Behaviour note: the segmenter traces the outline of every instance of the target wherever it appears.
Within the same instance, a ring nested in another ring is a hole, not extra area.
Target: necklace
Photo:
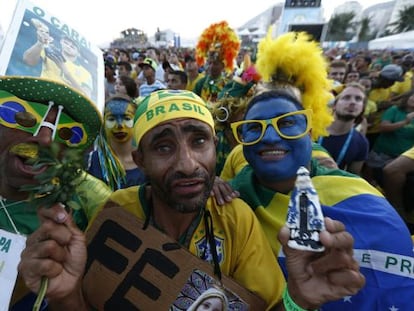
[[[7,209],[8,207],[19,204],[23,201],[18,201],[7,204],[4,203],[8,200],[0,196],[0,210],[3,209],[9,221],[12,226],[15,233],[20,234],[14,222]]]
[[[179,238],[177,242],[182,246],[188,249],[190,245],[191,239],[197,227],[200,220],[203,215],[203,210],[202,208],[196,218],[192,221],[190,225],[185,231]],[[148,200],[148,206],[149,208],[146,223],[150,224],[158,229],[164,233],[166,233],[164,229],[159,225],[156,222],[154,216],[152,198]],[[146,227],[144,224],[144,228]]]

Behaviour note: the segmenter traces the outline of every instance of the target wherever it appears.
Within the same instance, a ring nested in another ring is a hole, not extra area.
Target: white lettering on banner
[[[354,249],[354,259],[358,261],[359,265],[364,268],[371,269],[400,276],[414,279],[414,257],[412,257],[391,253],[378,251],[374,250]],[[285,256],[282,250],[278,254],[278,259],[284,260]]]
[[[402,255],[385,252],[378,251],[374,250],[370,250],[354,249],[354,257],[359,263],[361,267],[367,268],[400,276],[405,277],[414,278],[414,258]]]
[[[0,229],[0,282],[1,286],[0,295],[0,311],[6,311],[9,309],[9,305],[10,301],[17,277],[18,272],[17,269],[18,264],[20,261],[20,257],[21,253],[25,247],[26,237],[21,235],[8,232],[4,230]]]

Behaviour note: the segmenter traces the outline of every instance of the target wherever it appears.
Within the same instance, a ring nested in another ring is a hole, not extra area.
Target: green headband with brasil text
[[[199,120],[209,125],[214,133],[214,123],[213,118],[206,104],[199,96],[192,92],[188,91],[166,90],[159,90],[161,91],[154,92],[147,96],[138,106],[135,117],[134,138],[137,147],[143,136],[154,127],[169,120],[183,118],[191,118]]]

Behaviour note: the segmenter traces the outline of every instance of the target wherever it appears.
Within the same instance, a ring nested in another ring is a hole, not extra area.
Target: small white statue
[[[295,249],[312,251],[317,252],[322,252],[325,248],[321,243],[319,237],[319,233],[325,229],[324,218],[317,193],[311,181],[308,170],[303,166],[298,169],[296,182],[290,198],[287,217],[287,225],[290,230],[290,239],[288,243],[288,246]]]

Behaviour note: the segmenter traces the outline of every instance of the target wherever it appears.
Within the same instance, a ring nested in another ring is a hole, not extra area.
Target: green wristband
[[[287,286],[286,286],[283,292],[282,297],[284,306],[286,311],[307,311],[307,310],[302,308],[295,303],[290,296],[288,291]]]

